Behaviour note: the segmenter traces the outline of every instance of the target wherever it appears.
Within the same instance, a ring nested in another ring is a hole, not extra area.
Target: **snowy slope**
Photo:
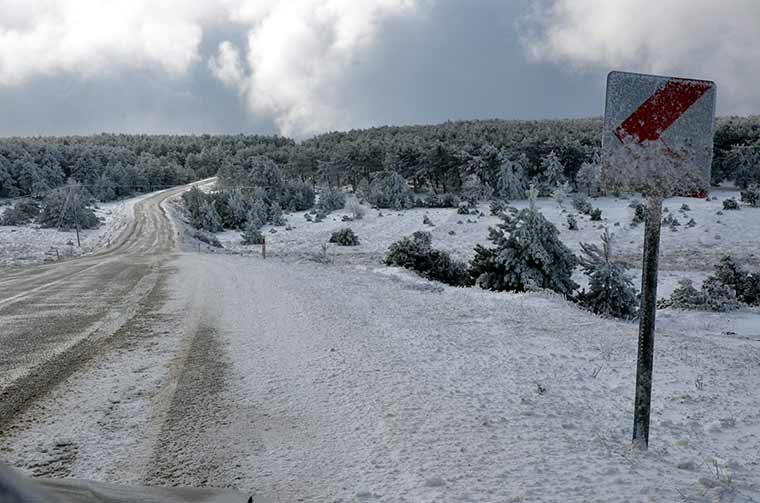
[[[321,223],[306,222],[303,211],[287,215],[288,223],[294,230],[277,227],[275,233],[270,233],[271,227],[264,227],[268,255],[294,259],[313,258],[322,254],[322,245],[326,243],[333,231],[348,226],[356,232],[361,244],[355,247],[328,246],[328,254],[336,263],[370,265],[380,264],[391,243],[418,230],[426,230],[432,233],[434,246],[450,252],[459,259],[470,260],[476,243],[488,245],[488,227],[500,223],[498,218],[490,215],[487,203],[478,208],[485,216],[457,214],[456,209],[368,210],[364,219],[352,222],[341,222],[344,211],[333,212]],[[710,200],[677,197],[666,199],[664,206],[677,217],[682,225],[675,231],[663,226],[662,234],[660,268],[660,296],[669,295],[680,278],[687,277],[699,282],[710,273],[720,257],[727,253],[756,267],[760,267],[756,236],[760,236],[760,208],[743,207],[738,211],[725,211],[720,215],[723,200],[729,197],[739,198],[738,190],[715,189]],[[566,245],[578,253],[580,242],[598,242],[605,225],[615,237],[615,253],[632,267],[632,274],[638,275],[641,261],[644,229],[643,224],[631,228],[634,210],[628,205],[641,197],[627,196],[623,198],[609,197],[590,199],[593,206],[603,210],[602,222],[591,222],[588,216],[577,214],[569,198],[561,205],[551,199],[539,199],[538,206],[546,217],[557,226]],[[227,250],[258,254],[259,246],[241,246],[239,231],[227,231],[217,235]],[[568,214],[575,214],[579,225],[579,231],[570,231],[566,224]],[[436,226],[430,227],[421,223],[426,214]],[[527,201],[515,201],[512,205],[518,208],[527,207]],[[686,224],[692,217],[697,225],[687,229]],[[585,280],[579,272],[575,280],[582,285]],[[687,204],[692,210],[680,211],[682,204]]]

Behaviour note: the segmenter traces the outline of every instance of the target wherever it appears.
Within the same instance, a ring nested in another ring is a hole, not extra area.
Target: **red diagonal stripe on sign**
[[[629,136],[640,142],[647,140],[657,140],[666,129],[675,121],[708,90],[712,87],[712,83],[708,81],[698,81],[670,80],[650,97],[615,129],[615,135],[622,141]]]

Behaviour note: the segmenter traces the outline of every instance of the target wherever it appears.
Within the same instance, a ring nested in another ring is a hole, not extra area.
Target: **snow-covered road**
[[[598,319],[553,296],[499,294],[473,289],[439,288],[402,272],[390,275],[371,270],[187,252],[171,262],[173,273],[165,286],[168,302],[124,349],[94,364],[33,406],[1,448],[23,467],[53,458],[56,442],[73,446],[64,474],[119,482],[232,487],[257,494],[255,501],[674,501],[687,496],[710,502],[730,494],[738,501],[753,501],[760,493],[760,396],[760,337],[755,313],[727,315],[661,313],[657,346],[651,451],[645,455],[629,449],[636,339],[636,325]]]

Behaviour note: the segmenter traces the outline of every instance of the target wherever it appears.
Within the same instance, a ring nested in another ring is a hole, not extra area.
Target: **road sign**
[[[602,181],[606,188],[613,190],[641,191],[647,196],[647,211],[643,257],[633,435],[633,444],[643,449],[648,448],[653,365],[659,247],[662,212],[662,198],[679,193],[705,192],[709,188],[713,141],[713,132],[716,86],[710,81],[657,76],[623,72],[610,72],[608,76],[604,126],[602,141]]]
[[[695,193],[709,189],[712,155],[716,89],[715,82],[614,71],[608,74],[604,126],[602,140],[602,177],[604,185],[610,190],[639,191],[654,195],[667,196],[679,193]]]

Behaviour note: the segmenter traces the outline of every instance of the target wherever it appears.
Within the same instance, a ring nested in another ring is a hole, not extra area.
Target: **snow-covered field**
[[[495,226],[501,220],[491,215],[487,203],[478,206],[483,215],[458,215],[456,209],[416,209],[401,211],[368,209],[362,221],[342,222],[341,217],[349,213],[342,211],[332,212],[323,222],[313,223],[306,220],[303,211],[287,215],[287,222],[292,229],[265,227],[263,231],[267,239],[267,254],[290,259],[308,259],[324,255],[323,244],[327,246],[327,258],[342,264],[374,265],[381,262],[391,243],[418,230],[432,232],[434,246],[447,251],[460,260],[472,259],[474,244],[491,245],[487,239],[489,226]],[[743,207],[737,211],[722,211],[722,201],[730,197],[739,198],[738,190],[714,189],[711,200],[677,197],[667,199],[663,205],[681,224],[675,232],[665,225],[662,229],[659,296],[669,295],[679,279],[687,277],[698,283],[704,279],[723,255],[728,253],[751,266],[760,266],[757,238],[760,234],[760,208]],[[569,197],[562,205],[551,199],[540,199],[538,205],[544,215],[559,228],[563,242],[578,254],[581,242],[600,242],[600,235],[606,225],[614,236],[615,253],[632,267],[631,274],[639,275],[644,233],[643,224],[631,228],[634,211],[628,204],[642,198],[629,195],[621,198],[607,197],[590,199],[591,203],[602,210],[602,222],[591,222],[588,216],[577,214]],[[353,247],[342,247],[327,243],[332,232],[343,227],[351,227],[358,236],[361,245]],[[246,253],[259,253],[259,246],[241,246],[239,231],[227,231],[217,236],[227,250]],[[567,214],[576,214],[579,229],[571,232],[567,225]],[[516,201],[511,204],[518,208],[527,207],[527,201]],[[574,279],[583,286],[585,279],[579,272]],[[426,214],[435,226],[423,225],[423,219]],[[690,228],[685,225],[692,217],[697,224]],[[686,203],[691,211],[679,210]]]
[[[20,226],[0,226],[0,266],[12,266],[33,264],[87,254],[108,246],[125,228],[133,217],[134,204],[151,194],[146,194],[132,198],[108,203],[99,203],[94,212],[101,220],[101,225],[95,229],[80,230],[81,247],[77,246],[76,234],[75,230],[67,231],[60,231],[50,228],[43,228],[36,224]],[[0,214],[11,206],[0,206]]]

